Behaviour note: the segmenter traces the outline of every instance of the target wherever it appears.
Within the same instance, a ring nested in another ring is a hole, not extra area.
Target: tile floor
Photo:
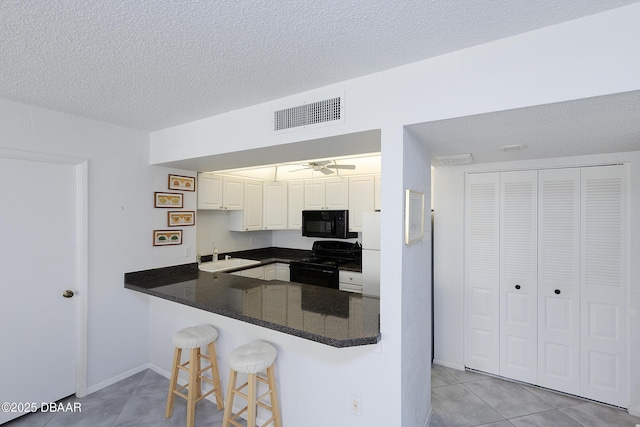
[[[432,366],[432,399],[433,413],[429,427],[468,427],[472,426],[493,427],[633,427],[640,424],[640,417],[634,417],[622,410],[530,386],[503,380],[472,372],[465,372],[436,365]]]
[[[470,372],[465,372],[435,365],[432,369],[432,396],[433,414],[430,427],[513,427],[634,427],[640,423],[640,418],[630,416],[625,411],[540,389]],[[40,412],[27,415],[3,425],[7,427],[96,427],[127,426],[143,427],[148,426],[184,426],[186,419],[186,407],[184,399],[176,399],[173,416],[169,419],[163,418],[169,380],[151,370],[146,370],[81,399],[70,397],[61,402],[81,402],[81,413],[62,413]],[[198,404],[196,412],[196,427],[221,427],[223,412],[217,410],[214,404],[206,400]]]

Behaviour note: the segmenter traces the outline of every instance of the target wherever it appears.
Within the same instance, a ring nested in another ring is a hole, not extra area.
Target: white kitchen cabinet
[[[624,165],[613,165],[563,169],[468,174],[466,191],[465,266],[466,295],[465,300],[465,366],[622,407],[628,404],[628,271],[629,255],[628,250],[626,169]]]
[[[363,223],[361,215],[365,212],[370,212],[374,211],[374,176],[360,176],[348,178],[348,182],[349,188],[348,192],[349,220],[349,232],[361,232]]]
[[[207,209],[209,210],[222,208],[222,178],[221,176],[205,173],[198,173],[197,194],[198,201],[197,203],[198,209]]]
[[[238,210],[243,209],[244,199],[244,180],[239,178],[229,177],[206,173],[199,173],[197,190],[198,200],[198,209],[213,210]]]
[[[229,229],[232,231],[253,231],[262,229],[263,209],[262,210],[263,199],[262,195],[263,187],[261,181],[245,180],[243,184],[244,192],[244,207],[242,211],[231,212],[229,219]]]
[[[305,186],[304,181],[290,181],[288,184],[287,217],[288,229],[301,230],[302,228],[302,212],[305,208],[304,199]]]
[[[271,280],[290,281],[289,264],[285,263],[272,263],[264,266],[265,270],[265,275],[264,273],[265,280]]]
[[[265,268],[264,266],[260,266],[258,267],[254,267],[249,269],[241,270],[231,274],[239,275],[245,277],[247,277],[264,280],[265,278]]]
[[[290,280],[290,271],[289,264],[283,263],[276,263],[276,276],[277,280],[285,281],[289,282]]]
[[[348,193],[348,181],[344,178],[329,178],[325,179],[319,179],[305,180],[304,202],[305,210],[344,210],[348,209]]]
[[[358,293],[362,293],[362,273],[349,271],[339,270],[339,288],[340,290]]]
[[[288,206],[287,201],[287,193],[288,187],[286,182],[263,182],[263,228],[266,230],[279,230],[288,228],[287,215]]]
[[[380,211],[381,209],[381,176],[379,175],[375,175],[374,178],[374,210],[376,211]]]

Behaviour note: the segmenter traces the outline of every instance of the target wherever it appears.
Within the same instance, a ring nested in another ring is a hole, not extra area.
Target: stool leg
[[[276,384],[276,380],[274,368],[273,364],[267,368],[267,373],[270,392],[271,411],[274,417],[274,427],[282,427],[282,421],[280,412],[279,403]]]
[[[248,374],[248,412],[247,427],[256,427],[256,386],[257,388],[256,381],[256,374]]]
[[[235,392],[235,389],[237,377],[237,371],[231,369],[229,379],[227,391],[227,395],[223,419],[223,423],[222,427],[229,427],[229,421],[232,415],[232,410]]]
[[[172,415],[173,408],[175,397],[174,391],[176,387],[177,383],[179,369],[178,366],[181,360],[181,355],[182,349],[176,347],[174,351],[174,356],[171,376],[169,389],[166,406],[165,414],[165,418],[170,418]]]
[[[194,427],[195,409],[195,404],[199,393],[197,389],[198,380],[197,367],[199,363],[199,348],[195,349],[191,349],[190,352],[188,392],[187,395],[187,427]]]
[[[221,382],[217,360],[217,356],[214,341],[208,345],[208,352],[211,366],[212,376],[214,383],[216,403],[218,411],[223,409],[223,397],[222,393]]]

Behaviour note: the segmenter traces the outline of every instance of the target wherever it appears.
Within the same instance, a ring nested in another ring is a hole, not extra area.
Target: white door
[[[478,173],[468,175],[465,205],[466,216],[465,239],[466,304],[465,313],[467,326],[465,337],[465,366],[499,375],[500,322],[499,279],[499,173]]]
[[[580,168],[539,170],[539,208],[538,225],[539,229],[538,246],[538,384],[545,387],[577,395],[580,393],[579,366],[580,330]]]
[[[0,247],[0,262],[2,270],[0,309],[0,331],[4,348],[0,355],[0,364],[3,368],[0,402],[36,403],[56,401],[75,392],[75,374],[76,298],[65,298],[61,295],[67,289],[77,292],[79,284],[76,275],[76,208],[78,201],[76,195],[76,166],[4,158],[0,157],[0,225],[2,240]],[[24,414],[1,411],[0,424]]]
[[[537,199],[537,171],[525,171],[503,172],[499,175],[501,188],[500,195],[500,375],[531,383],[537,383]]]
[[[581,168],[581,225],[582,229],[581,290],[581,343],[580,347],[581,395],[585,397],[623,407],[628,407],[628,353],[627,349],[628,331],[627,325],[628,283],[628,263],[627,259],[628,235],[626,208],[627,191],[624,165]]]

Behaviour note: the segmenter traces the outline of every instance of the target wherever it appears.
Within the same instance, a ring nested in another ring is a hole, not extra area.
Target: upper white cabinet
[[[302,210],[304,210],[304,181],[290,181],[288,184],[288,205],[287,220],[288,224],[287,228],[290,229],[301,230],[302,226]]]
[[[288,187],[286,182],[263,182],[263,228],[266,230],[278,230],[288,228],[287,217],[287,211],[288,207],[287,202],[287,191]]]
[[[352,177],[348,179],[349,187],[348,195],[349,193],[349,231],[354,232],[362,232],[362,216],[363,212],[370,212],[374,211],[374,176],[361,176],[359,177]]]
[[[198,209],[210,209],[239,210],[243,209],[244,203],[244,180],[240,178],[229,177],[205,173],[198,173]]]
[[[197,192],[197,197],[198,201],[197,205],[198,209],[222,209],[222,178],[221,176],[205,173],[198,173]]]
[[[243,192],[244,196],[243,211],[230,212],[229,223],[231,231],[253,231],[262,229],[263,211],[262,205],[263,201],[262,193],[263,191],[263,186],[261,181],[245,180],[243,184]]]
[[[327,179],[313,179],[304,181],[304,204],[305,210],[344,210],[348,209],[348,181],[344,178],[329,178]]]

